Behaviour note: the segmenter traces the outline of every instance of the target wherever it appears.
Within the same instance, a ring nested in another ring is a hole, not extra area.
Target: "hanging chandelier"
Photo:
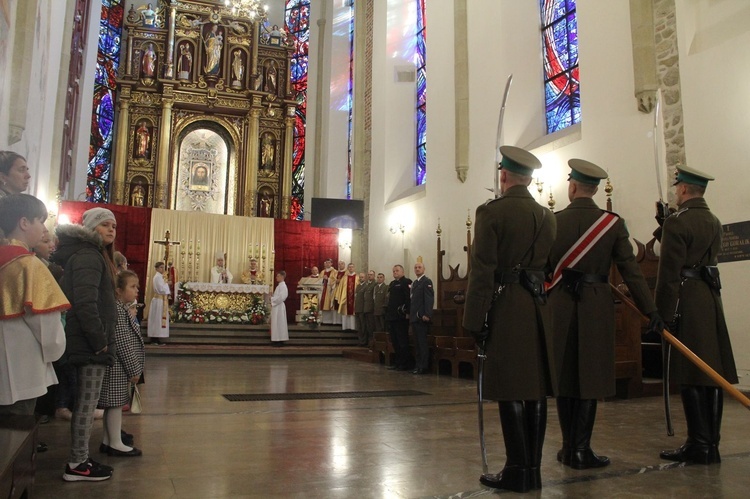
[[[262,4],[260,0],[225,0],[225,6],[232,9],[232,14],[239,17],[247,17],[253,20],[263,20],[267,18],[268,5]]]

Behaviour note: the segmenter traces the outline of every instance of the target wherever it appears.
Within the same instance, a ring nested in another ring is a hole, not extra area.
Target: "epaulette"
[[[486,206],[490,204],[492,202],[497,201],[504,198],[501,195],[500,197],[492,199],[492,198],[487,200],[484,204],[484,206]]]
[[[606,210],[602,210],[602,212],[608,213],[613,215],[617,217],[617,218],[621,218],[619,214],[612,211]]]

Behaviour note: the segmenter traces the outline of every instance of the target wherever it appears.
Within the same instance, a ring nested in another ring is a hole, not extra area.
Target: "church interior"
[[[49,207],[48,227],[80,222],[84,210],[104,205],[118,217],[117,246],[139,277],[147,313],[155,262],[166,260],[175,282],[189,283],[199,299],[219,255],[234,277],[226,283],[249,287],[249,297],[272,293],[274,273],[285,270],[290,291],[287,312],[290,327],[319,302],[298,283],[328,258],[384,273],[389,283],[392,266],[402,264],[409,278],[418,259],[437,285],[434,354],[430,377],[388,372],[388,338],[376,336],[372,352],[350,346],[305,348],[307,337],[327,333],[298,326],[298,347],[268,348],[268,327],[241,314],[224,317],[229,329],[254,331],[243,341],[220,340],[199,350],[194,344],[204,316],[172,317],[175,336],[164,348],[147,346],[143,414],[125,416],[123,426],[137,436],[145,455],[139,460],[100,458],[115,468],[113,479],[97,485],[63,483],[59,478],[70,430],[63,420],[39,426],[38,434],[51,450],[36,455],[36,497],[124,496],[175,497],[475,497],[494,493],[478,483],[481,467],[477,430],[475,347],[460,326],[477,207],[492,198],[500,144],[526,148],[543,162],[528,190],[541,205],[555,212],[568,206],[568,159],[581,158],[601,166],[610,175],[593,200],[624,219],[648,282],[653,289],[660,244],[653,240],[655,201],[674,203],[675,168],[686,164],[715,176],[704,197],[726,230],[720,260],[723,304],[742,391],[750,392],[750,313],[744,289],[750,268],[750,182],[739,170],[750,149],[743,131],[749,124],[750,4],[741,0],[97,0],[0,0],[0,147],[25,157],[31,178],[27,191]],[[613,459],[611,468],[575,472],[554,460],[561,438],[551,403],[542,472],[544,497],[693,495],[739,497],[750,452],[746,413],[741,404],[726,396],[721,465],[705,467],[660,462],[659,450],[676,444],[664,434],[661,392],[647,381],[653,350],[640,341],[641,326],[620,306],[617,331],[636,331],[628,338],[618,337],[618,398],[601,402],[594,444]],[[351,226],[332,224],[311,208],[318,199],[358,201],[361,219]],[[358,392],[358,398],[229,401],[223,394]],[[498,467],[505,457],[494,403],[484,406],[490,465]],[[678,436],[685,423],[675,391],[671,399]],[[102,428],[95,423],[92,446]]]

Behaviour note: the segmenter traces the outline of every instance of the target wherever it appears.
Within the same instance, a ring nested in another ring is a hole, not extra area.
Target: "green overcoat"
[[[519,265],[524,268],[544,269],[555,235],[555,218],[547,209],[538,204],[525,186],[515,186],[510,188],[499,198],[479,207],[476,212],[475,234],[464,315],[463,327],[471,331],[480,331],[487,312],[491,312],[491,332],[487,341],[484,380],[484,394],[487,399],[500,401],[523,400],[537,400],[551,394],[556,382],[549,378],[555,374],[548,362],[551,357],[551,345],[545,335],[549,307],[538,305],[532,295],[518,283],[508,284],[492,305],[495,272],[509,269]]]
[[[664,321],[671,322],[677,310],[680,315],[679,324],[676,333],[677,338],[710,366],[731,383],[737,383],[738,379],[720,294],[709,287],[706,282],[698,279],[681,279],[681,269],[708,265],[717,265],[721,247],[722,227],[720,222],[710,211],[704,198],[694,198],[684,202],[676,213],[666,219],[663,226],[656,291],[656,303]],[[673,352],[671,364],[672,368],[672,380],[677,383],[688,385],[717,386],[714,382],[680,354]]]
[[[586,283],[580,285],[580,295],[577,301],[564,282],[560,282],[550,291],[549,302],[552,309],[555,365],[558,370],[558,396],[586,399],[595,399],[613,396],[616,390],[615,379],[615,309],[609,283]],[[570,267],[587,274],[608,275],[613,261],[626,283],[635,302],[643,313],[647,314],[656,310],[653,298],[634,255],[627,228],[623,220],[618,217],[617,221],[581,260]],[[589,198],[577,198],[565,209],[555,214],[557,225],[557,237],[550,253],[550,263],[553,270],[565,254],[604,212]]]

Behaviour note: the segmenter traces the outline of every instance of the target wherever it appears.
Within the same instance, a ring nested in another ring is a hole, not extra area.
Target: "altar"
[[[196,282],[176,283],[178,300],[176,308],[175,322],[261,324],[267,322],[270,306],[270,289],[268,285],[233,284]]]

